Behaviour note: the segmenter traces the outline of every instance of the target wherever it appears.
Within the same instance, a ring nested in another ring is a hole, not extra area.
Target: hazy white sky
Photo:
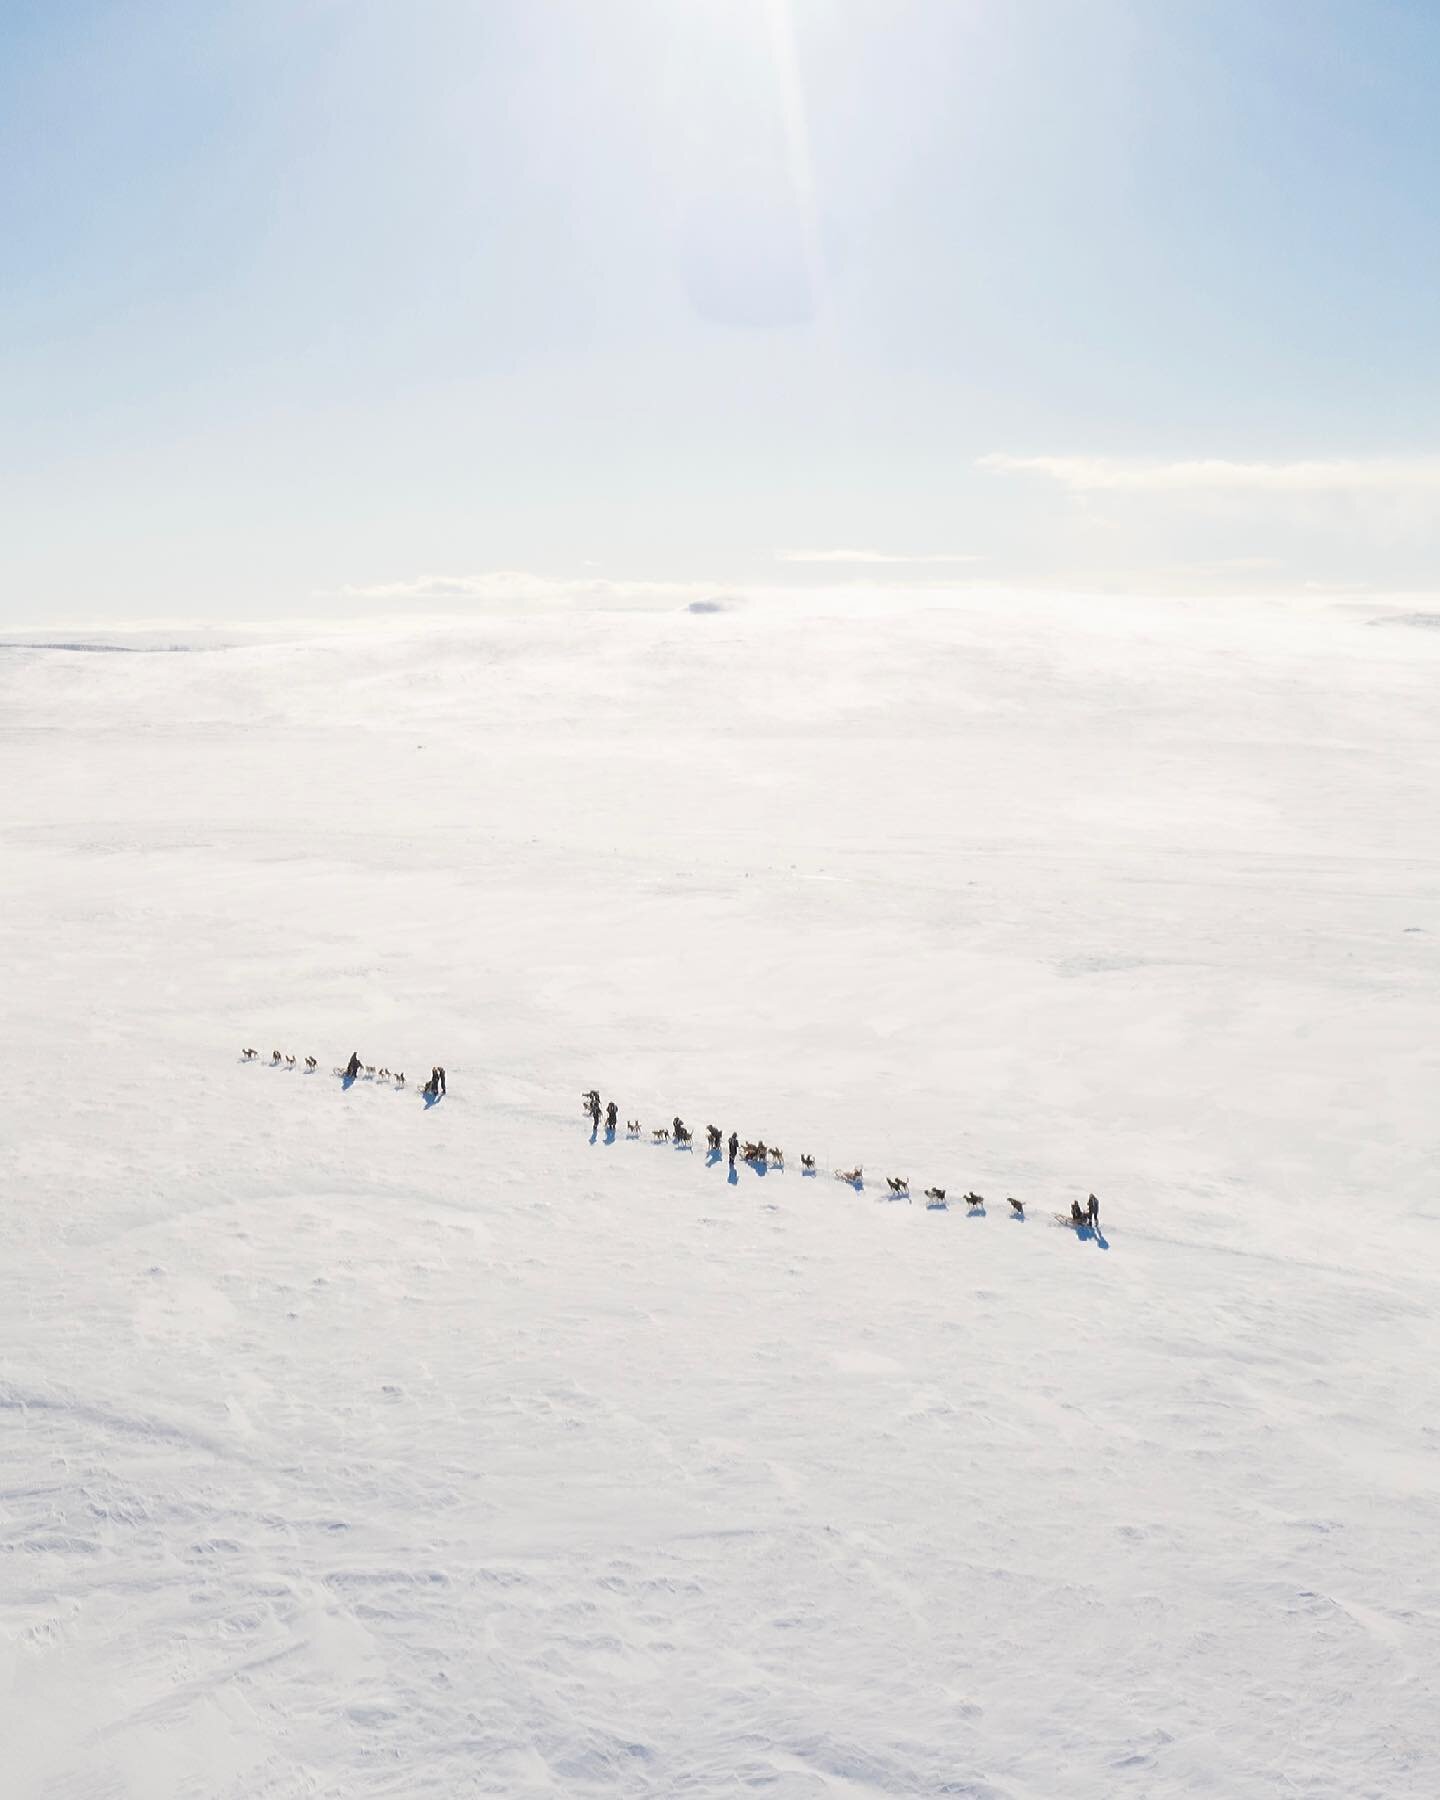
[[[0,476],[0,612],[16,622],[122,614],[245,615],[492,592],[498,569],[543,583],[1038,582],[1166,587],[1434,586],[1440,492],[1437,175],[1440,170],[1440,7],[1389,0],[1273,0],[456,0],[11,0],[0,19]]]

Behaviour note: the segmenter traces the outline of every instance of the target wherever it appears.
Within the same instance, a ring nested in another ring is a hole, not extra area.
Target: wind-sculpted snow
[[[1433,633],[1375,633],[1340,615],[974,602],[936,609],[515,616],[156,657],[28,652],[0,658],[6,1014],[0,1154],[0,1616],[6,1800],[299,1800],[299,1796],[816,1795],[1424,1797],[1440,1791],[1435,1159],[1436,707]],[[577,1099],[592,1082],[649,1123],[714,1119],[785,1143],[791,1166],[761,1175],[591,1133]],[[367,1061],[450,1073],[442,1103],[328,1075],[356,1047]],[[923,1207],[921,1180],[1027,1198],[1027,1219]],[[915,1206],[881,1204],[828,1178],[853,1163],[910,1174]],[[1110,1248],[1048,1228],[1049,1213],[1096,1189]],[[241,1044],[318,1055],[319,1076],[236,1063]]]

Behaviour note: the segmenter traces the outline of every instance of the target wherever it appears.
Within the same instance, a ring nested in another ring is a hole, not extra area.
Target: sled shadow
[[[749,1165],[754,1173],[759,1177],[764,1178],[769,1172],[768,1165],[752,1161]]]
[[[707,1168],[713,1166],[721,1160],[721,1152],[718,1150],[712,1150],[707,1153],[705,1160],[705,1165]]]

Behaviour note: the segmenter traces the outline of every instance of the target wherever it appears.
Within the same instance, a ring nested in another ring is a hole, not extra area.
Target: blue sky
[[[1425,590],[1435,585],[1440,467],[1439,6],[1315,0],[389,0],[254,0],[233,4],[10,2],[0,25],[0,609],[13,620],[129,614],[258,615],[486,592],[494,571],[526,571],[532,583],[967,582],[1149,588]]]

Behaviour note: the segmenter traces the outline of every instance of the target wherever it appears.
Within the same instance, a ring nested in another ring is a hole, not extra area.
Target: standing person
[[[1087,1215],[1089,1224],[1098,1234],[1099,1226],[1099,1199],[1093,1192],[1088,1195],[1087,1206]]]
[[[728,1166],[732,1171],[735,1166],[739,1143],[738,1135],[733,1129],[727,1141],[728,1157]]]
[[[590,1107],[590,1115],[592,1122],[592,1129],[598,1133],[601,1115],[601,1107],[598,1093],[592,1092]]]
[[[344,1073],[347,1078],[352,1079],[357,1076],[362,1066],[358,1051],[354,1051],[346,1066]]]
[[[437,1066],[435,1070],[435,1074],[438,1080],[438,1092],[443,1095],[447,1092],[446,1081],[446,1072],[443,1066]]]
[[[606,1129],[608,1134],[613,1135],[616,1129],[618,1113],[617,1104],[612,1101],[606,1105],[605,1113]]]

